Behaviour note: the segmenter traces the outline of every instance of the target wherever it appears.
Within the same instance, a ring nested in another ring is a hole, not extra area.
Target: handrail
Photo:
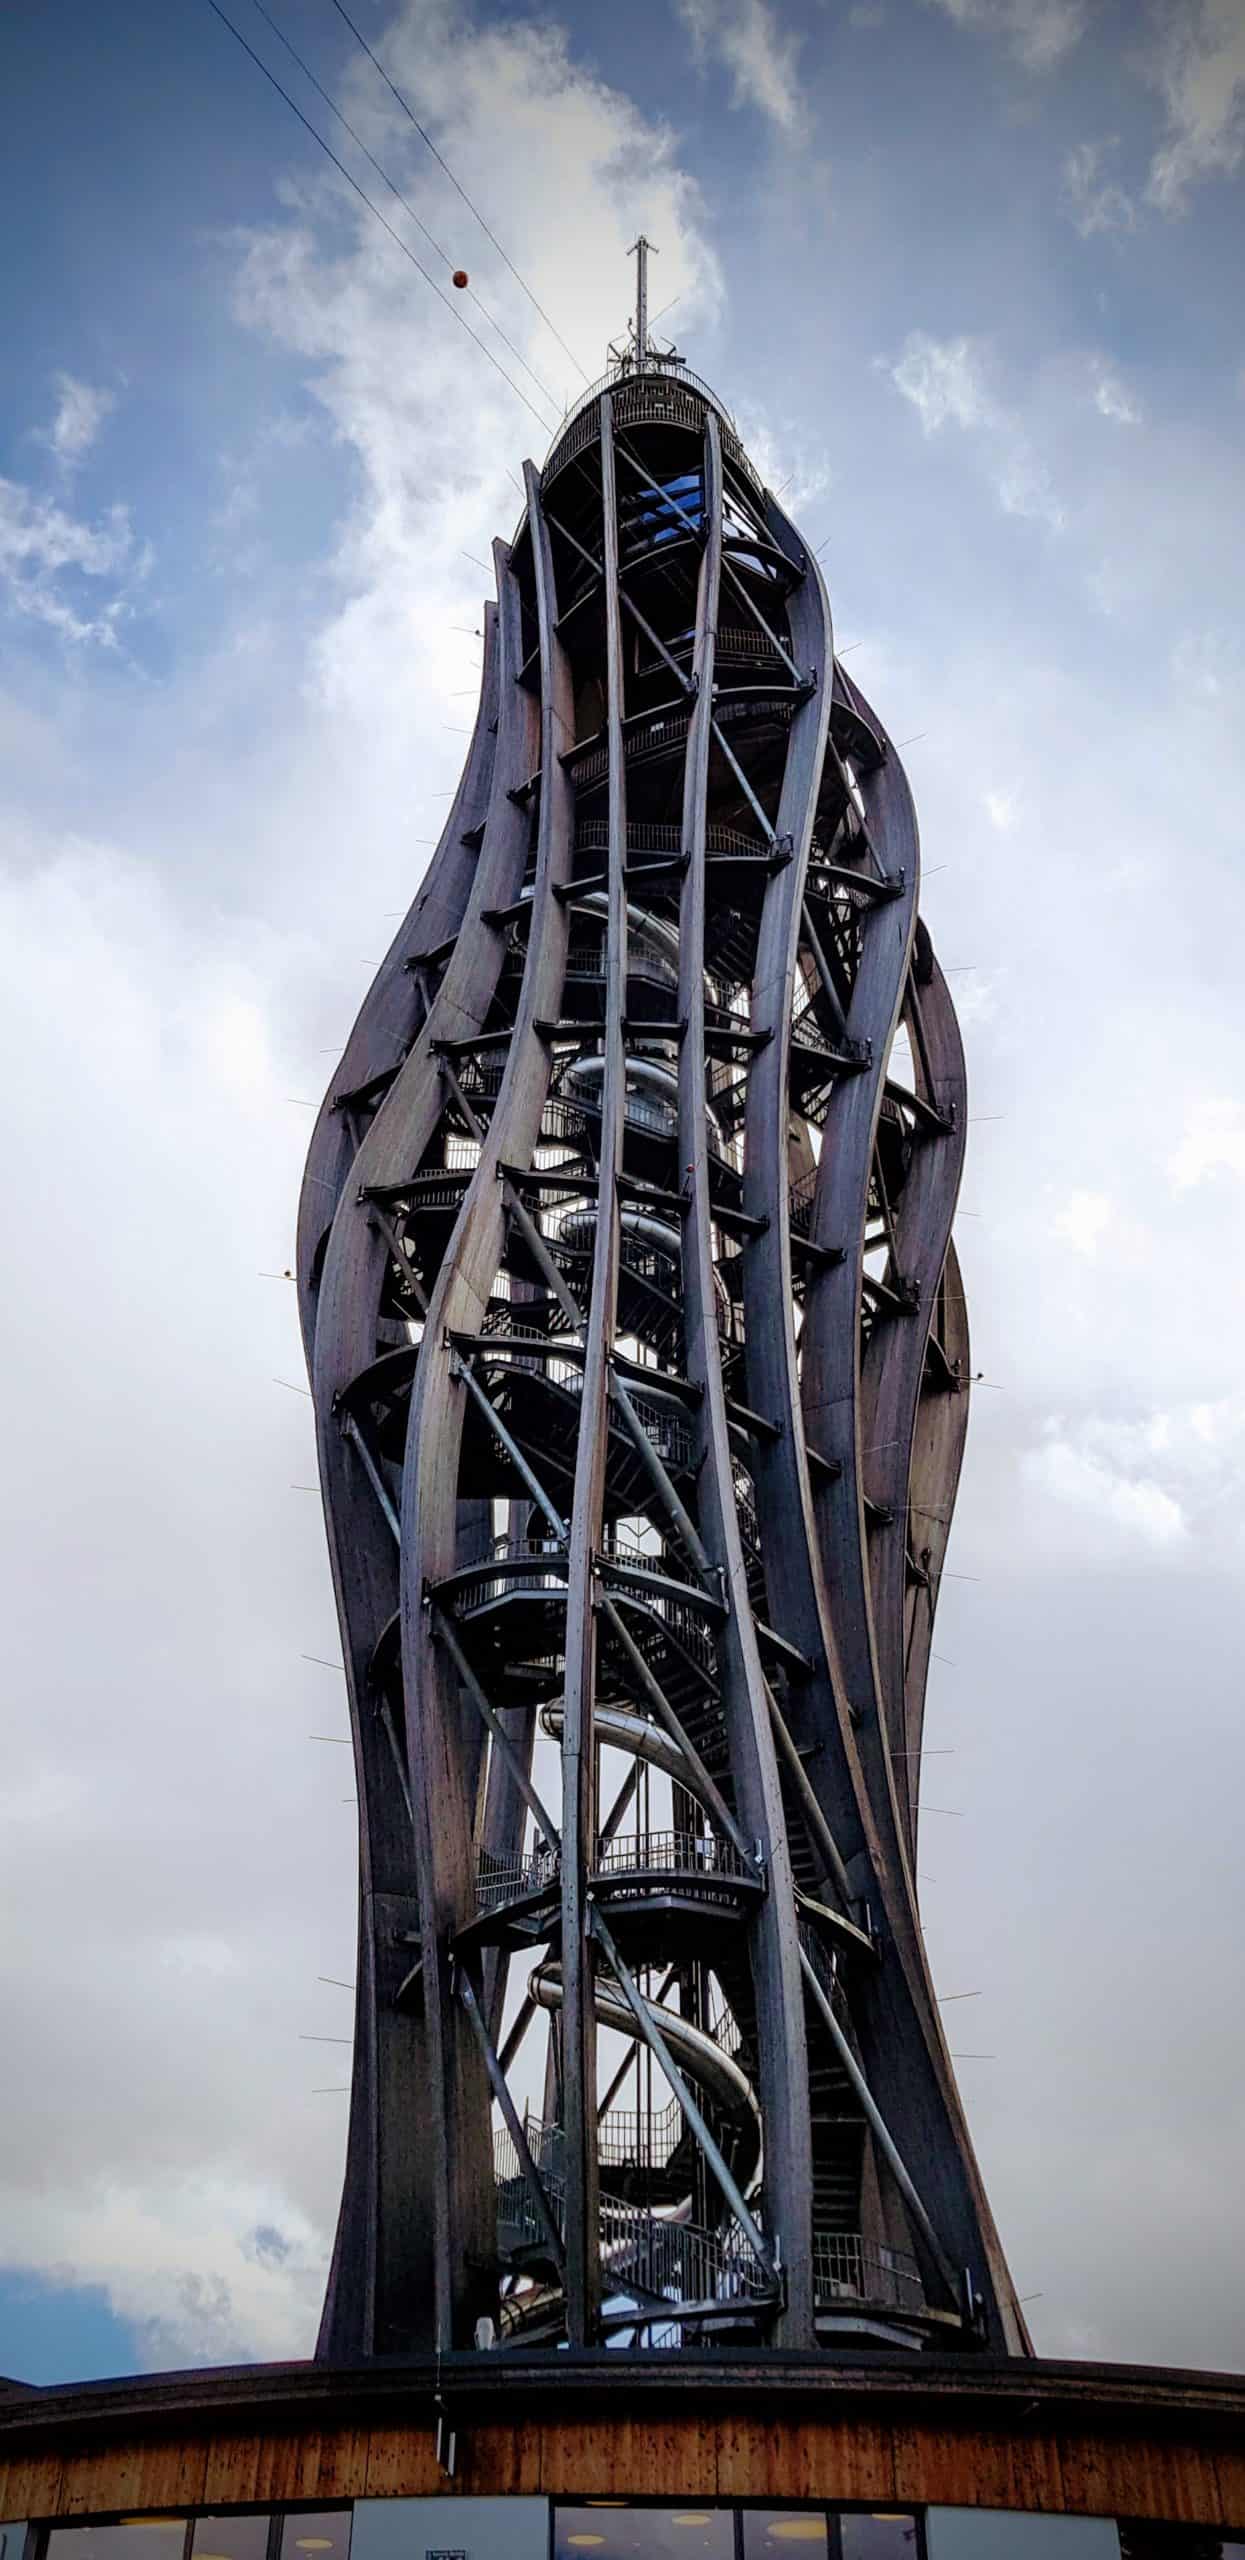
[[[926,2297],[916,2260],[904,2251],[874,2244],[857,2233],[813,2232],[813,2269],[815,2302],[822,2308],[843,2299],[916,2311],[926,2309]]]
[[[666,1831],[614,1835],[609,1841],[598,1843],[594,1873],[606,1876],[623,1872],[664,1872],[702,1876],[743,1877],[755,1884],[757,1871],[742,1858],[732,1843],[709,1832]]]
[[[617,394],[626,389],[648,382],[661,382],[676,388],[689,388],[705,396],[734,432],[739,433],[734,417],[711,386],[680,359],[664,360],[657,356],[650,356],[643,367],[612,368],[584,389],[567,409],[558,432],[562,435],[590,405],[607,391]]]
[[[628,822],[626,840],[628,852],[682,853],[682,828],[666,822]],[[706,848],[708,852],[731,853],[768,859],[771,849],[768,843],[741,830],[711,821],[706,828]],[[605,820],[585,819],[580,821],[576,833],[576,849],[583,851],[607,851],[609,838],[608,824]]]

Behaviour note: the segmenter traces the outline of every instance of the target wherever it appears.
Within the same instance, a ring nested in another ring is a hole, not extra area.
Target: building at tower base
[[[493,2352],[348,2368],[303,2364],[183,2373],[40,2391],[0,2385],[0,2560],[789,2560],[789,2544],[807,2546],[807,2560],[1222,2560],[1245,2552],[1245,2378],[1144,2368],[882,2352],[863,2358],[686,2356],[674,2374],[649,2353]]]

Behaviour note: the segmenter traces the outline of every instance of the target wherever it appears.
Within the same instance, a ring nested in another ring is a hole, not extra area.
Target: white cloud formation
[[[94,526],[71,515],[56,502],[15,481],[0,478],[0,592],[13,610],[47,625],[75,644],[90,641],[109,648],[117,646],[117,623],[128,608],[124,589],[86,613],[74,599],[83,591],[64,579],[119,580],[128,572],[142,575],[145,563],[136,548],[127,508],[117,504]]]
[[[980,436],[996,498],[1005,513],[1042,522],[1052,531],[1062,531],[1066,518],[1044,464],[1036,452],[1021,417],[994,389],[990,351],[982,342],[965,336],[941,341],[920,330],[910,332],[899,360],[887,368],[899,393],[915,408],[927,438],[949,423]]]
[[[285,1267],[308,1117],[285,1098],[317,1095],[456,780],[478,609],[489,532],[513,525],[520,503],[506,472],[540,431],[368,221],[303,171],[246,253],[238,300],[255,338],[236,367],[236,485],[296,373],[316,424],[316,483],[288,578],[268,552],[242,587],[236,555],[212,585],[221,627],[207,659],[170,612],[173,666],[146,685],[117,653],[25,651],[35,675],[0,700],[0,1071],[11,1103],[4,1626],[17,1666],[3,1689],[0,1963],[7,2079],[0,2119],[0,2256],[104,2282],[155,2362],[307,2351],[336,2203],[349,2053],[296,2039],[349,2032],[350,1996],[315,1979],[351,1974],[356,1851],[347,1754],[304,1741],[343,1724],[339,1682],[298,1656],[338,1652],[318,1510],[307,1401],[269,1383],[301,1375]],[[1193,405],[1142,436],[1107,435],[1043,290],[1012,299],[1021,389],[990,358],[943,381],[944,420],[896,468],[881,376],[843,402],[841,340],[814,330],[781,382],[766,371],[801,319],[777,272],[766,320],[722,370],[707,327],[688,350],[729,399],[768,401],[787,456],[827,445],[842,470],[833,597],[893,734],[930,733],[915,755],[929,922],[969,1026],[970,1158],[961,1231],[975,1363],[1009,1392],[977,1394],[940,1626],[937,1700],[970,1809],[925,1912],[945,1988],[976,1981],[985,1926],[1009,2029],[972,2099],[973,2134],[1043,2349],[1227,2366],[1243,2359],[1242,2208],[1232,2148],[1245,2100],[1232,2009],[1243,1739],[1238,1696],[1242,1354],[1212,1292],[1245,1258],[1245,1186],[1229,1163],[1170,1193],[1162,1172],[1199,1104],[1183,1062],[1218,1096],[1245,1092],[1234,960],[1245,934],[1239,736],[1200,713],[1196,753],[1176,753],[1151,704],[1165,633],[1229,630],[1236,604],[1224,531],[1240,493],[1229,436]],[[697,197],[671,135],[578,68],[554,30],[419,0],[384,52],[591,372],[630,300],[625,250],[641,226],[662,242],[653,296],[712,323],[718,286]],[[1078,527],[1126,568],[1110,633],[1087,628],[1070,541],[1028,582],[974,484],[949,524],[944,450],[954,426],[993,483],[1017,421],[1077,495]],[[918,106],[911,135],[946,284],[1013,290],[1015,241],[981,252],[989,189],[944,221],[933,138]],[[896,350],[912,317],[908,209],[866,189],[870,246],[850,289]],[[411,136],[365,67],[351,116],[438,225]],[[1052,1234],[1054,1214],[1107,1167],[1118,1223],[1089,1256]],[[576,381],[505,278],[462,245],[559,399]],[[1156,2001],[1178,2041],[1171,2071],[1150,2069]],[[55,576],[74,608],[108,580],[67,564]],[[1154,1873],[1197,1874],[1198,1892],[1154,1906]],[[768,143],[758,117],[731,127],[743,166]],[[229,314],[205,285],[231,400]],[[1054,1414],[1052,1481],[1026,1472]],[[869,180],[877,138],[843,134]],[[1009,835],[989,798],[1024,812]],[[1114,123],[1112,99],[1073,132]]]
[[[1114,1220],[1113,1204],[1105,1193],[1079,1187],[1072,1192],[1053,1220],[1055,1233],[1078,1253],[1090,1259],[1096,1258],[1099,1246]]]
[[[51,424],[39,433],[39,440],[47,445],[67,472],[80,463],[97,439],[105,421],[116,405],[115,394],[105,388],[91,385],[68,373],[62,372],[56,376],[57,404]]]
[[[236,310],[274,372],[294,354],[346,495],[287,586],[276,571],[226,590],[219,648],[147,686],[116,651],[107,672],[53,669],[49,718],[0,692],[0,1066],[10,1103],[8,1174],[23,1213],[5,1227],[9,1421],[1,1618],[22,1671],[5,1684],[0,1941],[8,2077],[0,2121],[0,2261],[104,2285],[153,2365],[308,2352],[314,2334],[340,2178],[350,2053],[299,2035],[350,2036],[350,1995],[315,1980],[352,1973],[356,1858],[348,1753],[308,1748],[307,1734],[345,1728],[339,1680],[299,1657],[338,1653],[318,1504],[290,1487],[315,1477],[309,1401],[272,1383],[303,1375],[286,1267],[310,1113],[372,970],[420,878],[457,772],[477,648],[478,598],[493,582],[469,563],[520,511],[506,467],[548,439],[337,186],[302,176],[268,228],[234,239]],[[630,295],[626,248],[642,226],[661,240],[661,284],[693,321],[713,315],[721,288],[696,196],[668,129],[577,66],[557,28],[502,21],[474,31],[456,8],[419,2],[390,28],[384,57],[457,167],[481,171],[513,214],[506,245],[593,373]],[[89,522],[12,482],[0,488],[0,572],[14,607],[104,639],[119,599],[86,610],[81,591],[132,582],[143,563],[123,509]],[[470,252],[471,271],[500,296],[526,357],[563,392],[563,357],[487,252]],[[414,202],[434,192],[404,120],[381,105],[368,132]],[[227,473],[231,488],[264,469],[261,411]],[[72,815],[81,797],[116,820],[86,835]]]
[[[1028,1453],[1022,1463],[1026,1480],[1057,1502],[1092,1516],[1100,1528],[1120,1534],[1126,1543],[1165,1550],[1181,1545],[1188,1535],[1188,1525],[1179,1501],[1151,1473],[1135,1472],[1096,1442],[1092,1426],[1070,1436],[1059,1423],[1053,1423],[1039,1448]]]
[[[1113,423],[1131,426],[1141,423],[1142,413],[1139,403],[1118,372],[1104,357],[1093,359],[1090,369],[1090,385],[1093,404],[1100,415]]]
[[[1147,190],[1149,200],[1168,216],[1186,211],[1192,186],[1210,177],[1233,175],[1245,156],[1245,11],[1240,0],[1170,0],[1155,13],[1156,39],[1147,64],[1148,74],[1164,100],[1168,123],[1167,138],[1153,158]]]
[[[1105,164],[1119,146],[1119,136],[1111,136],[1098,140],[1086,140],[1072,147],[1065,157],[1062,170],[1062,199],[1064,210],[1084,238],[1100,233],[1130,231],[1136,227],[1136,205],[1124,186],[1105,173]]]
[[[987,385],[983,353],[978,344],[965,337],[940,342],[922,331],[910,333],[900,360],[890,369],[896,386],[918,411],[924,434],[931,435],[948,422],[967,428],[994,425],[999,417],[998,405]]]
[[[1235,630],[1207,629],[1182,631],[1173,643],[1170,659],[1172,678],[1181,692],[1209,707],[1242,692],[1242,647]]]
[[[1245,1104],[1233,1096],[1213,1095],[1202,1098],[1189,1111],[1180,1143],[1168,1163],[1168,1175],[1176,1189],[1183,1192],[1203,1184],[1219,1174],[1245,1175]]]
[[[793,441],[789,425],[775,426],[761,409],[750,404],[738,413],[735,421],[747,450],[764,484],[778,497],[784,510],[807,530],[810,526],[809,510],[817,508],[831,487],[832,476],[822,449],[810,448],[801,440]]]
[[[734,105],[755,108],[790,138],[801,130],[804,113],[799,74],[801,39],[795,31],[783,28],[769,0],[677,0],[678,13],[691,37],[696,57],[702,63],[716,56],[732,77]]]
[[[1080,41],[1089,19],[1089,0],[935,0],[962,29],[1002,38],[1023,67],[1035,73],[1052,69]]]

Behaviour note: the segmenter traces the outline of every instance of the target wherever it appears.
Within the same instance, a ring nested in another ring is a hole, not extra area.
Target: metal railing
[[[642,1544],[640,1534],[629,1532],[620,1524],[606,1530],[600,1552],[607,1562],[626,1567],[629,1572],[653,1576],[692,1587],[694,1578],[691,1563],[680,1551],[664,1544],[655,1546]]]
[[[410,1213],[450,1208],[456,1213],[461,1207],[466,1186],[463,1175],[471,1169],[447,1167],[444,1171],[414,1177],[404,1195],[410,1202]]]
[[[682,829],[678,826],[653,822],[629,822],[626,831],[627,852],[648,852],[658,854],[681,854],[683,847]],[[768,858],[770,847],[766,842],[737,829],[711,821],[706,828],[706,847],[708,852]],[[606,820],[582,820],[576,831],[577,851],[608,852],[609,830]]]
[[[624,757],[630,759],[649,751],[658,752],[682,743],[689,734],[691,711],[676,709],[651,715],[648,719],[638,720],[624,734]],[[578,787],[585,788],[606,777],[609,765],[609,745],[585,743],[584,747],[571,749],[565,759]]]
[[[638,947],[633,938],[629,943],[626,958],[626,973],[629,977],[648,981],[664,988],[677,989],[678,971],[674,963],[661,955]],[[568,976],[603,978],[606,973],[606,953],[603,940],[595,943],[575,942],[569,946],[566,967]]]
[[[665,370],[652,363],[640,372],[607,374],[585,391],[550,450],[542,471],[542,490],[558,473],[599,438],[598,404],[604,391],[612,393],[615,425],[620,430],[643,424],[672,424],[699,430],[706,405],[714,409],[721,424],[723,450],[760,493],[763,485],[746,453],[732,419],[716,393],[701,378],[682,365]]]
[[[462,1092],[469,1099],[494,1099],[499,1091],[506,1069],[506,1057],[495,1060],[479,1057],[462,1059],[456,1067],[456,1078]]]
[[[489,1309],[482,1323],[479,1338],[502,1339],[497,1353],[486,1355],[494,1377],[509,1375],[529,1379],[537,1374],[570,1394],[581,1395],[583,1380],[582,1363],[566,1356],[565,1347],[542,1328],[513,1321],[506,1307]],[[507,1352],[506,1342],[530,1343],[530,1350],[516,1350],[512,1356]]]
[[[513,1590],[556,1593],[565,1598],[568,1571],[566,1550],[552,1540],[501,1538],[494,1541],[492,1562],[487,1562],[455,1585],[455,1611],[458,1616],[467,1616]]]
[[[872,2243],[854,2233],[813,2233],[813,2265],[815,2302],[822,2308],[843,2300],[915,2311],[924,2310],[927,2301],[916,2260],[907,2252]]]
[[[771,2297],[774,2286],[741,2233],[733,2226],[721,2232],[710,2231],[613,2199],[604,2199],[599,2210],[600,2245],[607,2295],[647,2294],[666,2301],[675,2316],[680,2305],[758,2301]],[[499,2246],[508,2253],[547,2248],[546,2233],[510,2135],[498,2133],[495,2146]],[[566,2231],[566,2191],[559,2131],[529,2122],[524,2131],[556,2226]]]
[[[581,1154],[587,1150],[588,1124],[581,1109],[560,1096],[551,1096],[546,1101],[542,1117],[538,1145],[561,1144]]]
[[[802,1919],[798,1927],[799,1942],[821,1989],[844,2029],[850,2034],[852,2026],[850,2011],[835,1955],[827,1950],[813,1928]]]
[[[560,1873],[560,1861],[550,1848],[542,1846],[525,1859],[509,1863],[498,1862],[482,1852],[477,1874],[477,1901],[481,1910],[490,1912],[525,1895],[546,1890],[556,1882]]]
[[[630,1386],[628,1392],[632,1408],[654,1448],[667,1464],[690,1467],[695,1458],[695,1443],[691,1432],[681,1419],[664,1406],[659,1406]]]
[[[665,1831],[615,1835],[606,1843],[598,1843],[593,1873],[600,1875],[654,1872],[694,1876],[755,1878],[755,1871],[740,1855],[733,1844],[707,1832]]]
[[[732,2057],[738,2054],[743,2044],[743,2035],[739,2023],[731,2009],[724,2003],[712,2005],[706,2031],[723,2052]]]
[[[813,1001],[807,1003],[793,1011],[791,1022],[791,1037],[794,1045],[815,1051],[828,1058],[836,1058],[841,1054],[819,1026]]]
[[[640,2112],[609,2107],[598,2121],[598,2153],[603,2166],[611,2168],[650,2168],[664,2171],[686,2133],[686,2120],[677,2099],[672,2097],[665,2108]]]
[[[643,1619],[631,1611],[625,1612],[628,1632],[647,1662],[660,1673],[659,1659],[663,1652],[662,1636],[667,1633],[709,1681],[716,1682],[717,1672],[715,1648],[703,1618],[665,1590],[656,1589],[642,1595],[646,1615]]]
[[[811,1229],[814,1198],[818,1177],[818,1167],[814,1166],[789,1186],[788,1195],[789,1224],[801,1234],[807,1237]]]

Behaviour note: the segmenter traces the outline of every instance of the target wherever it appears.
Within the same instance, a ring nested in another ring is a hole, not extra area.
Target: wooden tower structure
[[[426,875],[365,1000],[315,1127],[302,1197],[298,1277],[356,1754],[361,1845],[357,2009],[345,2187],[319,2352],[337,2360],[490,2343],[790,2352],[862,2344],[1025,2353],[1028,2343],[970,2145],[923,1949],[914,1884],[926,1664],[968,1412],[968,1331],[951,1230],[964,1144],[964,1057],[949,994],[918,912],[918,825],[900,757],[836,654],[819,564],[754,469],[716,394],[648,338],[641,243],[639,311],[627,350],[569,416],[495,560],[478,715],[460,784]]]

